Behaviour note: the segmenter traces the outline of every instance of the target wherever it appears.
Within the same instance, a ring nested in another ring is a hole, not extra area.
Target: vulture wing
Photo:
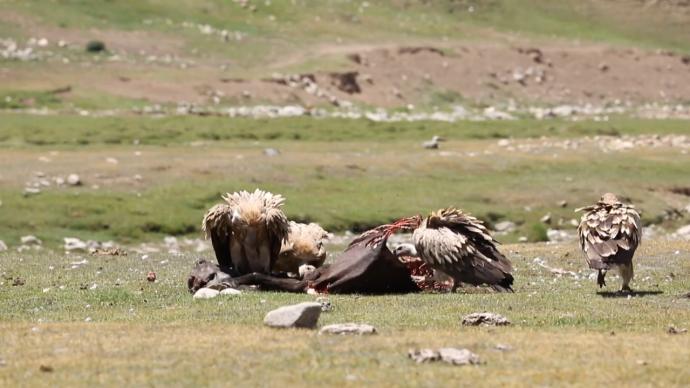
[[[582,218],[578,230],[580,245],[590,268],[597,269],[608,269],[610,264],[623,264],[630,261],[641,240],[641,229],[639,213],[631,206],[620,204],[613,205],[599,204],[594,206],[582,209],[587,211]]]
[[[447,208],[434,213],[414,232],[413,237],[416,248],[421,258],[431,266],[444,272],[459,281],[476,285],[487,284],[500,291],[512,291],[513,278],[511,274],[512,266],[509,260],[497,249],[495,241],[481,221],[457,209]]]
[[[211,239],[215,254],[219,265],[222,270],[228,273],[233,273],[233,264],[230,253],[230,248],[231,228],[230,221],[231,207],[225,204],[219,204],[212,207],[205,215],[202,222],[202,229],[207,239]]]

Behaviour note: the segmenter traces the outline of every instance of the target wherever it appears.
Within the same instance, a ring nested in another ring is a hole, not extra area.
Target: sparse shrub
[[[528,232],[528,237],[529,241],[534,242],[543,242],[548,241],[547,230],[545,226],[539,222],[533,224]]]
[[[96,53],[100,52],[105,51],[106,47],[104,42],[96,40],[91,40],[93,41],[89,41],[86,45],[86,51],[92,53]]]

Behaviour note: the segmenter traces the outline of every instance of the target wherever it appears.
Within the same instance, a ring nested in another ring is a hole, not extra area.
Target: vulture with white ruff
[[[317,268],[324,264],[327,254],[327,252],[324,246],[329,237],[329,233],[316,223],[311,223],[307,224],[290,221],[288,239],[283,243],[278,260],[275,264],[274,270],[276,271],[297,273],[300,266],[305,265],[310,265]]]
[[[581,249],[590,268],[598,271],[597,282],[600,288],[606,285],[605,280],[606,271],[617,267],[623,280],[621,291],[631,291],[629,284],[633,276],[633,266],[632,259],[642,237],[642,232],[639,213],[635,210],[634,206],[623,204],[613,193],[605,193],[596,204],[578,209],[575,211],[585,211],[578,228]]]
[[[384,239],[399,230],[413,230],[413,244],[400,244],[394,251],[397,256],[409,256],[418,257],[435,270],[442,272],[454,279],[454,289],[464,282],[475,286],[485,284],[500,292],[512,292],[513,279],[511,262],[497,248],[497,243],[480,220],[455,208],[445,208],[432,213],[426,218],[417,216],[401,219],[391,224],[381,226],[364,235],[365,238],[374,232]]]
[[[253,192],[241,191],[223,196],[225,203],[214,205],[206,214],[202,223],[202,228],[207,238],[211,239],[220,268],[225,272],[235,275],[254,273],[270,274],[280,253],[282,244],[287,241],[289,230],[289,223],[281,208],[284,202],[284,197],[257,189]]]

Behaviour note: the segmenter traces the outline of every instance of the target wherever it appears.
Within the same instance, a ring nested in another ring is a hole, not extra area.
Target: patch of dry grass
[[[469,288],[465,293],[388,296],[330,295],[334,310],[321,315],[320,323],[359,322],[374,324],[380,333],[372,337],[326,337],[307,330],[270,330],[261,324],[264,313],[281,305],[315,299],[311,296],[279,293],[247,292],[238,297],[196,301],[186,292],[184,280],[196,255],[171,256],[159,254],[143,260],[137,255],[105,257],[45,253],[0,254],[1,283],[0,356],[0,385],[50,386],[125,385],[342,386],[434,386],[456,384],[485,386],[617,384],[627,386],[688,386],[690,376],[685,363],[690,355],[690,335],[667,335],[667,326],[687,327],[690,320],[690,300],[682,296],[690,290],[690,241],[646,240],[636,258],[635,289],[652,293],[631,297],[601,297],[574,244],[531,244],[507,245],[502,248],[515,264],[516,294],[481,293]],[[487,362],[482,366],[457,368],[445,365],[417,365],[405,356],[410,348],[445,346],[467,347]],[[460,317],[479,310],[505,314],[514,324],[499,328],[461,328]],[[534,262],[539,257],[552,267],[573,271],[574,275],[557,276]],[[608,276],[608,292],[618,288],[620,281],[613,273]],[[147,271],[157,271],[159,281],[153,284],[144,281]],[[507,344],[513,349],[506,352],[495,350],[495,344]],[[24,286],[10,286],[16,276],[26,281]],[[70,264],[86,258],[88,262],[73,270]],[[53,367],[53,372],[40,372],[40,365]]]

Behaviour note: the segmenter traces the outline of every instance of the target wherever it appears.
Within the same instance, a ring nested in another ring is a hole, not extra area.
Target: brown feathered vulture
[[[445,208],[432,213],[426,218],[417,216],[401,219],[392,224],[380,226],[372,231],[386,237],[399,230],[413,230],[413,244],[402,244],[395,249],[395,255],[418,257],[434,269],[444,273],[454,279],[454,289],[462,283],[477,285],[485,284],[500,292],[512,292],[513,279],[511,262],[497,249],[497,243],[480,220],[455,208]]]
[[[324,245],[329,236],[328,232],[319,225],[315,223],[306,224],[289,221],[289,234],[287,240],[283,243],[278,260],[275,264],[274,269],[276,271],[297,273],[300,266],[305,265],[310,265],[317,268],[324,264],[327,254],[327,252]]]
[[[240,275],[254,272],[266,274],[270,274],[274,264],[278,258],[282,245],[287,239],[289,231],[289,223],[281,208],[284,202],[284,197],[257,189],[253,192],[241,191],[223,196],[224,203],[213,206],[204,217],[202,224],[202,228],[207,238],[211,239],[220,268],[225,272],[236,275]]]
[[[629,283],[633,277],[633,266],[632,259],[642,237],[642,231],[640,223],[640,216],[633,206],[624,204],[612,193],[605,193],[596,204],[578,209],[575,211],[585,211],[578,228],[581,249],[590,268],[598,270],[597,284],[601,287],[605,286],[605,279],[606,271],[613,268],[618,269],[623,280],[621,291],[630,291]]]

